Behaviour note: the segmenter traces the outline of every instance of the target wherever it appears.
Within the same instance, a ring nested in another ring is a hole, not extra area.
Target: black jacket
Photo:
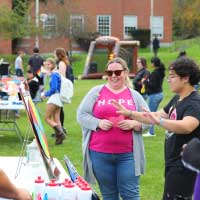
[[[144,68],[143,67],[140,71],[139,70],[133,80],[133,83],[135,90],[139,92],[140,94],[141,92],[142,84],[141,80],[144,79],[148,80],[148,78],[150,74],[150,72]],[[146,85],[145,83],[145,87],[146,89]],[[146,81],[145,82],[146,84]]]
[[[150,74],[148,82],[148,94],[154,94],[159,93],[163,91],[162,88],[162,86],[165,74],[165,69],[163,68],[157,68]]]

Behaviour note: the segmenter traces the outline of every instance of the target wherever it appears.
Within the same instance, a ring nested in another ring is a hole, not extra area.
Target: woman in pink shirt
[[[125,117],[116,113],[116,108],[110,103],[113,99],[115,100],[127,108],[134,111],[140,111],[140,108],[144,106],[148,109],[148,107],[142,96],[136,91],[131,89],[128,76],[129,70],[125,61],[120,58],[115,58],[108,62],[105,72],[107,76],[107,84],[92,88],[82,101],[78,109],[77,118],[82,128],[83,136],[84,171],[86,180],[92,183],[94,175],[98,183],[104,200],[119,200],[120,196],[124,200],[140,200],[139,189],[139,177],[144,171],[144,149],[141,131],[148,127],[146,127],[137,121],[133,120],[129,117]]]

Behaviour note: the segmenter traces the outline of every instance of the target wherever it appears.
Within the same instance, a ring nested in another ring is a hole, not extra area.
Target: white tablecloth
[[[0,110],[23,110],[25,109],[24,105],[22,101],[13,101],[7,100],[9,101],[4,100],[0,100]]]
[[[16,186],[25,188],[31,192],[32,193],[33,192],[34,182],[34,180],[38,177],[36,176],[40,176],[46,181],[44,182],[49,182],[49,179],[47,173],[43,164],[38,165],[38,164],[32,165],[34,164],[28,164],[25,157],[23,157],[22,162],[23,162],[19,175],[15,178],[16,171],[19,159],[19,157],[0,157],[0,168],[4,170],[10,179]],[[58,182],[62,182],[65,180],[63,179],[69,178],[69,176],[61,164],[58,160],[59,159],[54,158],[55,163],[59,170],[60,170],[61,174],[60,174]],[[0,200],[2,200],[5,198],[0,198]]]

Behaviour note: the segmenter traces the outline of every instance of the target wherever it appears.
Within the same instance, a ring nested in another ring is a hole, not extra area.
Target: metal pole
[[[153,47],[152,43],[153,41],[153,32],[152,34],[153,23],[154,9],[154,0],[151,0],[150,7],[150,49],[152,53]]]
[[[39,0],[35,0],[35,20],[36,28],[39,29]],[[39,37],[37,33],[36,32],[35,43],[35,47],[38,47],[39,49]]]

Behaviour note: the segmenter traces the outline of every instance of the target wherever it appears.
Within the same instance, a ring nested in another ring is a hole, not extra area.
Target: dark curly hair
[[[182,78],[185,77],[189,77],[189,82],[192,86],[193,85],[197,84],[200,80],[200,72],[199,67],[194,60],[190,59],[186,57],[181,57],[170,64],[169,69],[169,70],[173,70],[178,75]]]

